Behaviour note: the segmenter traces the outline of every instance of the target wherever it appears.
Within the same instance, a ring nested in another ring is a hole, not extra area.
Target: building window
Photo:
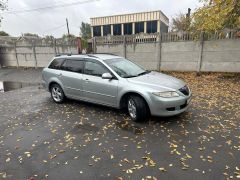
[[[111,34],[111,25],[104,25],[103,28],[103,35],[106,36],[110,34]]]
[[[147,33],[156,33],[157,31],[157,21],[148,21],[147,24]]]
[[[160,32],[163,33],[168,33],[168,26],[164,23],[161,21],[160,24]]]
[[[131,35],[132,33],[132,23],[128,23],[124,24],[124,35]]]
[[[136,22],[135,25],[135,34],[141,33],[144,32],[144,22]]]
[[[93,29],[93,34],[94,38],[96,36],[101,36],[101,26],[94,26]]]
[[[121,28],[121,24],[116,24],[114,25],[113,26],[113,35],[121,35],[122,33]]]

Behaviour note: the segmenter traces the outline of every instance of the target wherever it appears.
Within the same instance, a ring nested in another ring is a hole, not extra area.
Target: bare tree
[[[190,30],[191,21],[191,17],[189,13],[186,15],[182,13],[179,13],[176,17],[172,19],[172,31],[176,32],[181,31],[186,31]]]

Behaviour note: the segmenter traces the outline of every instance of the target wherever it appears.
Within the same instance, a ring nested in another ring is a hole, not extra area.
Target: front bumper
[[[190,102],[192,98],[192,94],[191,93],[187,96],[182,96],[170,98],[164,98],[156,96],[151,96],[151,102],[149,103],[149,107],[152,115],[155,116],[173,116],[182,113],[188,109]]]

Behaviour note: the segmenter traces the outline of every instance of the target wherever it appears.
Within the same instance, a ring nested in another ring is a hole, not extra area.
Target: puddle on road
[[[145,131],[141,130],[143,129],[141,128],[129,123],[128,121],[117,121],[116,124],[116,126],[123,130],[125,130],[133,133],[139,135],[137,134],[141,134]]]
[[[11,91],[13,90],[20,89],[25,87],[36,86],[41,86],[41,83],[26,83],[20,82],[4,81],[0,81],[0,93],[3,92]]]

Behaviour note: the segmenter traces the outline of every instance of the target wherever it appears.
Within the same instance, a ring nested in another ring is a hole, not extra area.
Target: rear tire
[[[50,90],[51,90],[50,93],[51,91],[51,96],[54,102],[59,103],[63,103],[65,99],[65,96],[63,91],[60,85],[56,84],[52,84]]]
[[[142,121],[147,120],[147,119],[149,116],[149,110],[147,105],[145,101],[141,97],[137,96],[130,96],[127,101],[127,106],[128,112],[132,120],[138,122]]]

